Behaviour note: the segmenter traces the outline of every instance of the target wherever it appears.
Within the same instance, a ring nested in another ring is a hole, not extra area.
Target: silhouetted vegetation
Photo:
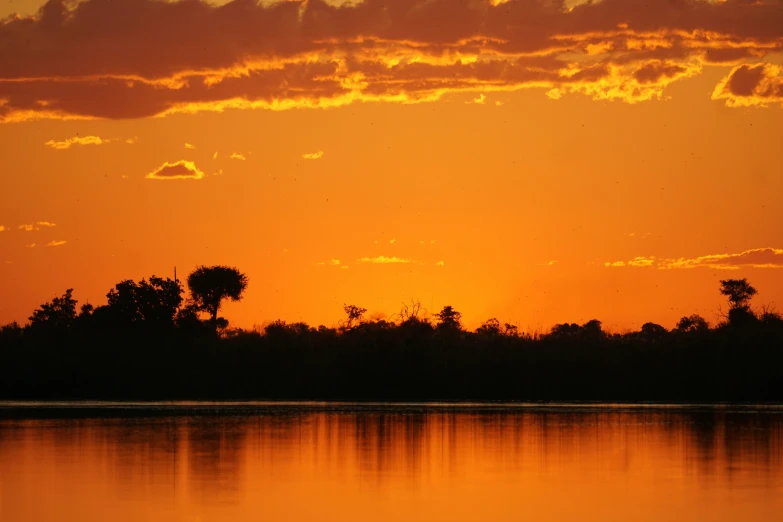
[[[783,401],[783,318],[770,307],[755,312],[750,303],[757,291],[744,279],[723,280],[719,292],[728,298],[729,309],[724,321],[712,328],[700,315],[683,316],[672,331],[649,321],[638,332],[606,333],[600,321],[557,324],[546,334],[531,334],[491,317],[472,332],[464,329],[460,312],[450,305],[431,315],[415,300],[392,318],[365,318],[366,308],[344,304],[345,319],[333,327],[276,321],[255,330],[230,329],[227,321],[218,315],[223,301],[241,299],[249,280],[234,267],[198,267],[188,278],[189,298],[178,280],[155,278],[121,281],[108,292],[105,306],[78,305],[70,290],[35,309],[27,325],[10,324],[0,327],[0,397],[7,399],[263,399],[386,400]]]

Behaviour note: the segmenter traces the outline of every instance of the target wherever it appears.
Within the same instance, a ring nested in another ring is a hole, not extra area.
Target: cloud
[[[27,232],[38,231],[42,228],[51,228],[56,227],[56,224],[51,222],[45,221],[40,221],[30,224],[23,224],[16,227],[20,230]]]
[[[745,64],[734,67],[731,71],[718,85],[713,93],[712,98],[716,100],[725,100],[726,105],[730,107],[762,107],[772,104],[783,105],[783,67],[765,63],[756,64]]]
[[[319,262],[316,264],[322,266],[326,265],[335,266],[341,266],[341,261],[338,259],[333,258],[332,260]]]
[[[49,247],[54,247],[61,246],[67,243],[67,241],[63,240],[54,240],[49,242],[46,246]]]
[[[237,153],[232,153],[229,157],[229,159],[232,159],[244,161],[246,160],[246,158],[243,154]]]
[[[444,261],[441,260],[436,263],[436,266],[441,267],[445,266],[445,265]]]
[[[637,257],[627,262],[628,266],[637,267],[648,267],[652,266],[656,262],[654,257],[647,258],[643,257]]]
[[[197,148],[193,145],[189,143],[185,143],[184,147],[187,149],[194,149]]]
[[[783,268],[783,249],[765,248],[757,248],[734,254],[719,254],[707,255],[694,258],[677,258],[657,259],[653,257],[637,257],[629,261],[620,261],[603,263],[607,267],[651,267],[659,269],[686,269],[704,267],[715,269],[736,270],[743,267],[762,268]]]
[[[390,244],[394,244],[397,241],[396,238],[392,238],[389,242]]]
[[[7,230],[5,226],[0,225],[0,232],[3,232]]]
[[[322,158],[324,155],[323,151],[317,151],[319,152],[311,153],[306,153],[302,155],[302,158],[310,160],[316,160]]]
[[[469,103],[478,104],[485,104],[487,99],[486,95],[482,94],[479,95],[479,96],[475,98],[471,101],[465,103],[471,104]]]
[[[573,94],[632,103],[665,98],[667,86],[702,73],[706,66],[732,67],[751,61],[762,65],[783,49],[783,11],[778,0],[646,0],[606,0],[589,2],[509,0],[366,0],[336,5],[325,0],[262,2],[236,0],[214,4],[203,1],[115,0],[48,1],[35,16],[13,16],[0,21],[0,40],[8,52],[0,53],[0,120],[8,122],[45,118],[74,119],[123,119],[233,109],[277,110],[337,107],[359,102],[419,103],[434,101],[454,93],[469,93],[474,97],[531,88],[557,99]],[[775,99],[774,70],[765,68],[764,75],[772,89],[757,83],[756,97]],[[741,70],[729,90],[750,86],[758,70]]]
[[[555,265],[559,262],[556,260],[552,260],[545,263],[541,264],[541,266],[550,266],[550,267]]]
[[[90,136],[68,138],[62,141],[49,140],[43,145],[58,150],[65,150],[70,148],[75,145],[85,146],[88,145],[101,145],[119,141],[123,141],[127,144],[134,144],[138,142],[138,138],[137,137],[120,140],[113,138],[102,138],[98,136],[94,136],[90,135]],[[0,112],[2,109],[2,103],[0,103]],[[3,83],[0,80],[0,85]]]
[[[379,256],[374,258],[366,257],[358,259],[357,258],[357,262],[375,264],[409,264],[413,262],[409,259],[394,257]]]
[[[213,160],[216,160],[218,156],[218,152],[215,152],[213,155]]]
[[[45,143],[46,146],[59,150],[69,149],[72,145],[101,145],[109,142],[110,140],[101,138],[97,136],[87,136],[83,137],[75,137],[66,139],[63,141],[57,141],[51,140]]]
[[[36,243],[33,243],[25,245],[25,248],[34,248],[36,245]]]
[[[170,180],[175,179],[203,179],[205,175],[196,166],[192,161],[181,160],[174,163],[165,163],[147,175],[146,179]]]

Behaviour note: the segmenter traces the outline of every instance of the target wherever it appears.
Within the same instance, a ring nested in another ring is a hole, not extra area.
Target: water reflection
[[[525,411],[463,412],[390,410],[368,411],[269,411],[251,415],[0,421],[0,521],[259,520],[518,520],[527,516],[539,520],[770,520],[783,511],[783,415],[775,412],[679,411]]]

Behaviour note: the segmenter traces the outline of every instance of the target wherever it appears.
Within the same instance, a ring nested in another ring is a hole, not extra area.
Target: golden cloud
[[[318,262],[317,265],[321,265],[322,266],[326,265],[335,266],[341,266],[341,261],[338,259],[333,258],[327,262],[327,261]]]
[[[183,160],[172,163],[165,163],[147,175],[146,179],[168,180],[179,179],[203,179],[206,175],[197,168],[194,162]]]
[[[50,140],[44,144],[47,146],[59,150],[69,149],[73,145],[100,145],[108,142],[111,140],[103,139],[97,136],[87,136],[83,137],[75,137],[66,139],[62,141],[58,141]]]
[[[16,227],[20,230],[27,232],[38,231],[42,228],[51,228],[56,227],[56,224],[51,222],[45,221],[40,221],[30,224],[23,224]]]
[[[0,225],[0,232],[3,232],[7,230],[5,226]]]
[[[185,145],[184,145],[186,149],[194,149],[197,148],[193,145],[189,143],[185,143]]]
[[[324,154],[322,150],[314,153],[307,153],[302,155],[302,158],[310,160],[316,160],[322,158]]]
[[[61,246],[67,243],[67,241],[63,240],[54,240],[49,242],[46,246],[49,247],[54,247]]]
[[[375,264],[409,264],[413,262],[409,259],[394,257],[378,256],[373,258],[367,257],[357,259],[357,262]]]
[[[232,109],[284,110],[303,107],[326,108],[361,102],[424,103],[461,93],[480,103],[491,94],[535,87],[554,99],[576,93],[596,99],[634,103],[664,98],[668,85],[700,74],[705,66],[744,66],[749,61],[763,65],[763,76],[748,99],[731,105],[778,99],[779,74],[766,58],[783,49],[783,13],[778,0],[649,0],[642,3],[629,0],[575,1],[483,0],[461,1],[399,0],[364,0],[336,6],[323,0],[260,2],[234,0],[217,6],[202,0],[83,0],[76,2],[49,0],[34,17],[9,17],[0,22],[0,40],[7,52],[0,54],[0,122],[47,118],[131,118]],[[754,79],[759,70],[735,69],[727,91],[721,87],[716,97],[726,96]]]
[[[237,153],[232,153],[229,157],[229,159],[232,159],[244,161],[246,160],[246,158],[243,154]]]
[[[701,267],[726,270],[736,270],[743,267],[760,268],[783,268],[783,249],[765,248],[757,248],[734,254],[719,254],[707,255],[694,258],[679,258],[657,259],[653,257],[637,257],[629,261],[620,261],[603,263],[607,267],[653,267],[659,269],[685,269]]]
[[[758,106],[762,107],[772,104],[783,105],[783,67],[766,63],[758,63],[756,64],[745,64],[734,67],[731,71],[718,85],[713,93],[712,98],[716,100],[725,100],[726,105],[730,107],[747,107]]]

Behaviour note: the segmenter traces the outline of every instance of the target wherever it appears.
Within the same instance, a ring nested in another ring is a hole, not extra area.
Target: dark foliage
[[[713,329],[699,316],[683,317],[672,331],[648,322],[637,332],[613,335],[604,331],[599,320],[555,325],[547,335],[531,336],[492,317],[473,332],[463,330],[459,311],[447,305],[430,321],[418,306],[405,307],[396,320],[364,320],[364,308],[346,304],[347,322],[339,328],[275,321],[261,331],[229,330],[214,311],[214,303],[241,292],[210,292],[192,284],[204,295],[181,307],[181,290],[177,282],[152,278],[147,282],[122,281],[109,294],[109,304],[97,307],[83,306],[79,315],[70,291],[35,310],[28,327],[11,324],[0,328],[0,397],[6,399],[290,399],[339,400],[702,401],[783,401],[783,318],[770,309],[754,314],[747,301],[730,309],[729,321]],[[198,316],[212,302],[207,322]]]

